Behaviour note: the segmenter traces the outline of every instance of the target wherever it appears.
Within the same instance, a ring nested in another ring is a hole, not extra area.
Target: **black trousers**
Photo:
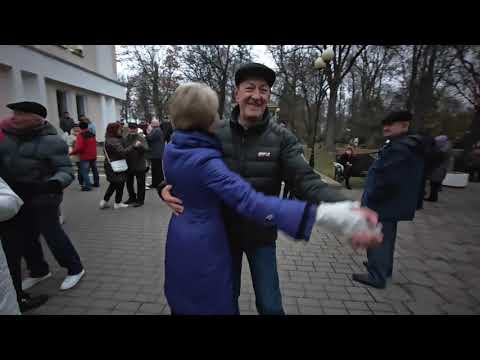
[[[429,199],[433,201],[438,201],[438,193],[440,189],[441,185],[441,182],[436,182],[430,181],[430,192]]]
[[[115,203],[121,203],[122,201],[125,182],[120,182],[116,183],[110,182],[108,187],[104,196],[104,201],[108,202],[115,191]]]
[[[151,186],[156,188],[164,179],[164,177],[162,165],[162,159],[151,159],[151,163],[152,179]]]
[[[144,203],[145,197],[146,176],[146,172],[133,172],[128,174],[127,179],[127,190],[129,195],[129,199],[135,200],[140,203]],[[135,192],[134,185],[134,179],[136,179],[137,187],[137,192]]]
[[[32,277],[40,277],[49,273],[49,266],[45,259],[38,235],[42,235],[54,257],[60,266],[67,269],[69,275],[74,275],[79,273],[84,269],[79,256],[71,241],[60,224],[58,215],[59,207],[59,203],[45,203],[40,206],[26,202],[15,217],[2,225],[2,243],[11,275],[18,299],[22,297],[23,293],[21,287],[22,280],[21,271],[21,257],[24,256],[28,268]]]

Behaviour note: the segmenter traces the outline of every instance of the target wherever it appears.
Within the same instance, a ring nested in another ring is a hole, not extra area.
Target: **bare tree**
[[[234,87],[234,74],[237,68],[242,64],[251,60],[251,47],[242,45],[190,45],[184,47],[181,58],[185,79],[192,81],[198,81],[206,83],[216,91],[219,97],[219,115],[223,117],[227,101],[231,99],[232,90]]]
[[[338,92],[340,86],[345,77],[350,71],[355,62],[362,52],[366,49],[367,45],[363,45],[359,46],[355,45],[334,45],[333,48],[335,56],[325,69],[325,73],[329,88],[329,95],[327,115],[327,124],[326,145],[328,152],[335,152],[335,129],[336,111]],[[317,45],[314,47],[323,52],[327,47],[326,45]]]
[[[469,150],[472,144],[480,138],[480,46],[476,45],[455,45],[456,62],[454,70],[449,75],[447,83],[456,90],[457,95],[466,100],[473,107],[474,113],[470,128],[470,133],[465,140],[465,149]]]

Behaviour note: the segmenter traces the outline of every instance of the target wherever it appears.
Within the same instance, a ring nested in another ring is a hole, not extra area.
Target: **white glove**
[[[327,228],[332,231],[348,236],[363,232],[369,232],[378,233],[381,229],[381,225],[376,227],[369,224],[365,218],[359,213],[351,210],[360,208],[360,203],[356,201],[341,201],[343,202],[329,203],[324,203],[318,206],[316,216],[316,224]]]

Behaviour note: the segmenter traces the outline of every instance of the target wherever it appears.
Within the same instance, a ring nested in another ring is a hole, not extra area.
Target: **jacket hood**
[[[248,128],[246,131],[261,132],[267,127],[271,117],[271,115],[267,108],[262,116],[262,120],[259,121],[254,125]],[[233,109],[231,115],[231,119],[230,123],[232,127],[244,129],[241,125],[238,120],[239,118],[240,110],[238,105],[236,105]]]
[[[176,130],[173,132],[172,143],[180,147],[195,148],[213,148],[221,150],[222,148],[221,144],[219,140],[215,135],[200,131],[190,131]]]
[[[410,133],[408,133],[404,135],[390,140],[394,143],[396,143],[401,144],[405,146],[411,151],[415,153],[422,154],[425,152],[425,146],[423,138],[421,135]]]

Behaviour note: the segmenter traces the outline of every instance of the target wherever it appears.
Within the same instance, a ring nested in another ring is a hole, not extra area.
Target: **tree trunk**
[[[336,107],[338,87],[332,83],[330,90],[330,94],[328,103],[327,120],[326,148],[328,152],[333,153],[335,152],[335,129],[336,111]]]

